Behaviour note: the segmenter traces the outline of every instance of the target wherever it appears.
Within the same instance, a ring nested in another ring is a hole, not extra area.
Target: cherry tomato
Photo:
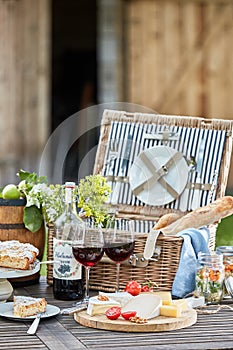
[[[154,287],[152,287],[154,286],[150,287],[146,285],[144,285],[143,287],[142,285],[141,292],[154,292]]]
[[[141,288],[141,292],[149,292],[149,288],[148,285],[143,285]]]
[[[108,319],[113,320],[114,320],[118,319],[121,314],[121,308],[116,306],[114,307],[112,307],[108,309],[105,313],[105,315],[106,315]]]
[[[142,283],[142,287],[141,291],[144,292],[154,292],[157,287],[158,287],[156,282],[150,281],[152,280],[147,280],[146,282]]]
[[[141,285],[136,281],[133,280],[128,282],[125,288],[125,291],[129,293],[134,296],[138,295],[139,293],[140,295],[141,289]]]
[[[130,317],[132,317],[136,316],[136,311],[126,311],[122,313],[121,312],[121,316],[126,320],[129,320]]]

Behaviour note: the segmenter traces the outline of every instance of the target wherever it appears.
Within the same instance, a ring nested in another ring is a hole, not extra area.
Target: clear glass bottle
[[[54,224],[55,230],[55,236],[53,242],[53,257],[55,262],[53,269],[53,294],[56,299],[65,300],[81,300],[84,296],[84,287],[82,275],[82,265],[77,262],[74,257],[72,251],[72,244],[74,233],[79,232],[81,236],[83,233],[84,225],[82,221],[78,216],[76,209],[76,204],[74,196],[75,184],[74,182],[65,182],[65,197],[64,212],[57,219]]]
[[[210,254],[202,252],[198,254],[198,260],[196,276],[196,287],[195,291],[197,296],[204,296],[206,304],[216,304],[220,302],[222,298],[223,292],[223,285],[225,273],[225,270],[223,262],[223,254]]]

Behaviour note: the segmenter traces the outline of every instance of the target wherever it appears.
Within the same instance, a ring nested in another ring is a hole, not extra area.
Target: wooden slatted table
[[[227,309],[223,309],[215,314],[208,315],[199,313],[197,323],[190,327],[174,331],[150,333],[127,333],[101,330],[84,327],[75,322],[73,316],[61,315],[49,319],[45,319],[41,321],[36,335],[27,335],[27,330],[31,323],[29,322],[19,322],[0,317],[0,350],[19,349],[37,349],[42,350],[46,349],[55,350],[79,350],[83,349],[120,350],[130,349],[157,350],[186,349],[190,350],[215,349],[233,349],[233,311]],[[14,289],[15,295],[30,295],[36,297],[45,297],[50,304],[56,305],[62,308],[69,307],[71,302],[60,301],[53,299],[52,287],[47,285],[46,280],[42,278],[39,284]]]

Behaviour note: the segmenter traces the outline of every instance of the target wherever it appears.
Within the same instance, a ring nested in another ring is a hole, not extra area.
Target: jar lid
[[[201,263],[209,265],[214,264],[222,264],[223,262],[223,255],[219,253],[219,254],[212,253],[207,253],[199,252],[198,255],[198,261]]]
[[[220,253],[224,255],[224,256],[228,255],[226,256],[233,256],[233,246],[219,246],[217,247],[216,248],[216,253],[218,254]]]

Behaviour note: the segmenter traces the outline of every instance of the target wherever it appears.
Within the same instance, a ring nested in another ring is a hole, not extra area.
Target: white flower
[[[35,194],[42,193],[40,192],[46,191],[47,187],[48,188],[46,184],[42,183],[41,184],[39,183],[40,184],[35,184],[29,193],[30,195],[30,193]]]
[[[46,213],[49,220],[49,222],[53,222],[57,217],[57,211],[53,208],[49,207],[48,209],[47,207]]]
[[[40,203],[39,199],[35,198],[37,197],[32,197],[28,195],[27,197],[27,201],[26,206],[29,207],[34,205],[39,208],[40,208]]]

